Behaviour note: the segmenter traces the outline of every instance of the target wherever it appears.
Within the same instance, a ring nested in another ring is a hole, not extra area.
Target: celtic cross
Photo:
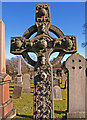
[[[53,91],[53,71],[51,63],[49,62],[49,58],[52,53],[55,52],[59,52],[58,59],[60,61],[61,61],[64,55],[70,53],[74,53],[77,51],[76,42],[76,36],[74,35],[64,35],[62,31],[60,29],[53,25],[51,25],[50,10],[50,5],[48,4],[40,4],[36,5],[36,12],[35,25],[30,27],[28,30],[26,30],[22,37],[11,37],[11,51],[9,51],[13,54],[20,55],[22,55],[26,62],[34,66],[34,70],[38,72],[34,78],[34,119],[38,119],[38,120],[43,118],[46,119],[53,119],[54,117],[54,110]],[[37,62],[33,60],[29,57],[28,52],[34,52],[37,56]],[[50,35],[49,31],[53,32],[58,38],[55,38]],[[36,36],[34,38],[30,39],[29,39],[32,34],[34,33],[37,32]]]

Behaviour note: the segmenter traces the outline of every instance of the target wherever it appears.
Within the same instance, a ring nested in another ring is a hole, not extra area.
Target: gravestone
[[[54,89],[54,100],[62,100],[62,96],[61,89],[59,86],[54,86],[53,91]]]
[[[30,93],[31,92],[30,81],[30,75],[26,73],[27,74],[22,75],[23,79],[22,92],[26,93]]]
[[[16,110],[14,109],[13,108],[13,103],[9,98],[9,81],[11,81],[11,77],[6,73],[6,69],[5,58],[5,25],[1,19],[0,22],[0,120],[2,120],[7,119],[5,120],[13,118],[16,114]]]
[[[22,83],[23,85],[22,79],[21,66],[21,58],[18,58],[18,71],[17,80],[17,84],[18,85],[14,86],[14,88],[12,96],[13,99],[16,99],[21,97],[22,87]]]
[[[60,88],[60,80],[56,78],[53,78],[53,86],[59,86]]]
[[[69,105],[69,113],[67,113],[67,118],[75,118],[73,119],[79,118],[77,119],[81,118],[85,118],[87,113],[87,109],[86,108],[87,104],[86,100],[87,102],[86,97],[86,91],[87,85],[86,80],[87,82],[86,77],[87,77],[86,75],[87,63],[85,59],[83,58],[85,57],[83,57],[77,53],[76,53],[72,55],[67,59],[67,60],[65,64],[67,69],[68,69],[69,73],[69,103],[68,101]]]
[[[22,97],[21,96],[22,87],[18,86],[15,86],[13,92],[12,98],[15,99]]]
[[[55,26],[51,24],[50,13],[50,5],[48,4],[40,4],[36,5],[36,12],[35,25],[30,27],[28,30],[26,30],[22,37],[11,37],[11,53],[21,55],[23,56],[27,63],[32,65],[33,67],[34,65],[34,71],[38,72],[37,73],[34,78],[34,119],[54,119],[54,106],[53,83],[53,69],[51,63],[49,62],[49,58],[52,53],[55,52],[60,52],[57,58],[59,58],[59,63],[60,63],[62,58],[63,58],[66,53],[74,53],[77,51],[76,42],[76,36],[74,35],[64,35],[62,31],[58,28]],[[37,62],[33,60],[29,57],[28,52],[32,52],[36,53],[37,57]],[[58,38],[55,38],[50,35],[49,31],[53,32]],[[37,32],[37,34],[34,38],[30,39],[29,39],[32,34],[34,33]]]

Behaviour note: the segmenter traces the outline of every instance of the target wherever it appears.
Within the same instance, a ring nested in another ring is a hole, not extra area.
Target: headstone
[[[68,69],[69,73],[69,103],[68,101],[69,107],[69,113],[67,113],[67,118],[75,118],[73,119],[79,118],[77,119],[81,118],[85,118],[87,113],[87,109],[86,108],[87,104],[86,99],[86,93],[87,95],[86,90],[87,86],[86,79],[87,76],[86,75],[87,63],[85,59],[83,58],[85,57],[83,57],[77,53],[76,53],[72,55],[67,59],[67,60],[65,64],[67,69]]]
[[[18,86],[15,86],[13,92],[12,98],[15,99],[22,97],[21,96],[22,87]]]
[[[11,81],[11,77],[7,74],[6,73],[5,55],[5,25],[1,19],[0,22],[0,120],[2,120],[7,119],[5,120],[13,118],[16,114],[16,110],[14,109],[13,108],[13,103],[9,98],[9,81]]]
[[[13,99],[16,99],[21,97],[22,87],[22,83],[23,85],[22,79],[21,66],[21,58],[18,58],[18,71],[17,80],[17,84],[18,85],[14,86],[14,88],[12,96]]]
[[[48,4],[37,4],[36,7],[36,12],[35,25],[30,27],[28,30],[26,30],[22,37],[11,37],[11,53],[18,55],[22,55],[26,62],[31,65],[34,66],[34,71],[36,71],[36,74],[34,78],[34,118],[35,120],[38,119],[54,119],[54,106],[53,87],[53,69],[51,63],[49,62],[49,58],[52,53],[55,52],[60,52],[57,58],[59,58],[59,63],[63,57],[66,53],[74,53],[77,51],[76,42],[76,36],[74,35],[64,35],[62,31],[60,29],[53,25],[51,25],[50,9],[50,5]],[[28,52],[32,52],[36,53],[37,57],[37,62],[31,59],[29,55],[28,56]],[[51,31],[59,38],[55,38],[50,35],[49,31]],[[29,38],[34,32],[37,32],[37,34],[34,38],[30,39]]]
[[[26,93],[30,93],[31,92],[30,81],[30,75],[29,74],[26,74],[22,75],[23,79],[22,92]]]
[[[54,100],[62,100],[62,96],[61,89],[59,86],[54,86]]]
[[[56,78],[53,78],[53,86],[60,86],[60,80]]]

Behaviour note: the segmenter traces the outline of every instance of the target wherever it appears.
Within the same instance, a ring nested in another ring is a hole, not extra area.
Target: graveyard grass
[[[32,79],[31,82],[32,93],[22,93],[22,94],[21,98],[17,99],[12,99],[12,97],[13,89],[16,84],[16,82],[15,84],[13,79],[9,85],[10,94],[10,98],[13,102],[13,106],[16,110],[16,115],[13,120],[16,120],[16,118],[20,118],[24,120],[25,119],[27,119],[32,120],[33,118],[33,92],[34,82]],[[54,114],[55,118],[61,118],[59,119],[65,118],[66,113],[67,109],[67,97],[66,99],[67,94],[67,90],[65,89],[61,89],[62,91],[62,96],[63,100],[55,100],[54,103]],[[62,86],[64,85],[60,85]],[[61,87],[63,88],[65,87]]]

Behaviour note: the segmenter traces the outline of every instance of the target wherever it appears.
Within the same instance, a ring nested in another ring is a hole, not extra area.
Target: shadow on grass
[[[11,92],[13,92],[13,90],[8,90]]]
[[[33,120],[33,115],[22,115],[16,114],[16,116],[25,118],[29,118]]]
[[[69,110],[64,111],[60,111],[54,110],[54,112],[58,114],[62,114],[65,113],[65,115],[68,111]]]
[[[55,110],[53,111],[57,114],[64,114],[66,115],[62,117],[62,120],[67,120],[67,114],[68,110],[64,111],[59,111]]]
[[[14,86],[9,86],[9,88],[14,88]]]
[[[15,118],[17,119],[21,119],[26,120],[24,119],[33,120],[33,115],[22,115],[16,114],[17,117],[23,117],[21,118]],[[67,120],[66,116],[62,116],[64,117],[61,119],[56,119],[56,118],[53,120]],[[43,120],[42,118],[41,120]]]
[[[34,89],[34,87],[30,87],[33,89]]]
[[[9,97],[12,98],[12,96]]]
[[[30,92],[33,93],[35,92]]]
[[[30,119],[30,120],[33,120],[33,115],[19,115],[19,114],[16,114],[17,117],[20,117],[15,119],[23,119],[24,120],[24,119]],[[67,113],[67,111],[57,111],[55,110],[54,112],[56,113],[57,112],[58,114],[61,114],[61,113]],[[57,119],[56,118],[54,120],[67,120],[67,118],[66,115],[64,116],[61,119]],[[21,117],[21,118],[20,118]]]

